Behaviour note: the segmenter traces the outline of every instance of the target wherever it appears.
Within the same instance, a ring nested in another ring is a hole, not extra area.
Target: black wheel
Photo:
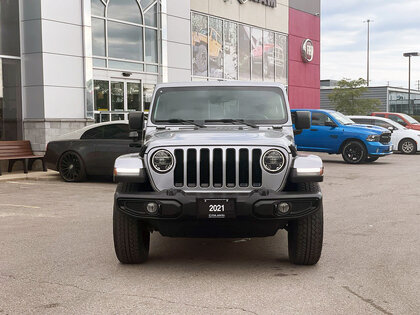
[[[404,154],[412,154],[416,153],[417,149],[417,146],[415,142],[411,139],[404,139],[400,141],[399,146],[399,151],[403,153]]]
[[[293,263],[299,265],[315,265],[319,260],[322,252],[323,234],[323,207],[321,202],[317,211],[311,215],[297,220],[290,221],[288,225],[288,242],[289,260]],[[318,183],[303,183],[298,185],[298,191],[312,192],[316,192],[320,191]]]
[[[368,156],[367,158],[366,156],[365,162],[370,163],[374,162],[380,158],[378,157],[372,156]]]
[[[84,164],[80,156],[76,152],[68,151],[70,152],[65,152],[62,156],[59,161],[59,167],[58,167],[60,175],[64,181],[69,182],[77,182],[82,181],[86,179],[86,174]]]
[[[145,262],[147,259],[149,254],[150,240],[150,233],[146,225],[142,222],[126,215],[119,210],[114,203],[113,220],[113,232],[115,253],[120,262],[126,264],[137,264]],[[130,184],[124,184],[122,189],[125,189]]]
[[[367,153],[367,151],[365,147],[361,142],[357,141],[348,141],[344,146],[342,152],[342,156],[345,162],[352,164],[358,164],[362,162],[366,159]]]

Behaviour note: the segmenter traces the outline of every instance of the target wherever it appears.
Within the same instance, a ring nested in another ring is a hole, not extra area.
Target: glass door
[[[95,119],[97,123],[101,122],[121,120],[127,120],[129,111],[143,111],[143,100],[142,85],[141,81],[117,80],[104,81],[102,80],[94,80],[94,97]]]

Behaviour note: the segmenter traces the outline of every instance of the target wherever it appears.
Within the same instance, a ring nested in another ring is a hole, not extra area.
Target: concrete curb
[[[25,180],[42,181],[55,181],[60,180],[59,172],[51,171],[50,170],[46,172],[40,171],[31,171],[27,174],[21,173],[4,173],[0,177],[0,182],[15,181]]]

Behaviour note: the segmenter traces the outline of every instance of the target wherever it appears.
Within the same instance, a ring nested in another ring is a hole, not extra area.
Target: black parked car
[[[115,121],[91,125],[59,137],[56,141],[52,141],[48,143],[45,156],[47,168],[58,171],[63,179],[68,182],[84,181],[88,175],[93,175],[112,176],[113,172],[114,161],[118,156],[129,153],[137,152],[141,149],[138,147],[129,147],[132,141],[129,137],[129,129],[127,121]]]

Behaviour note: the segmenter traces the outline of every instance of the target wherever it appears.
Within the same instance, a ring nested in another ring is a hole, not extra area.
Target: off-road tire
[[[114,204],[113,221],[113,231],[115,252],[118,259],[121,263],[128,264],[137,264],[145,262],[148,259],[150,242],[150,233],[146,225],[140,221],[132,218],[123,213]]]
[[[367,156],[367,150],[365,146],[362,142],[354,140],[351,140],[344,144],[344,145],[342,149],[342,156],[345,162],[351,164],[359,164],[365,161],[365,160]]]
[[[403,153],[404,154],[415,154],[417,151],[417,144],[411,139],[405,139],[401,140],[398,147],[399,151]]]
[[[367,163],[371,163],[376,161],[380,158],[379,157],[373,156],[368,156],[367,158],[366,156],[365,162]]]
[[[322,252],[323,234],[323,207],[321,202],[317,211],[309,216],[288,222],[288,249],[290,262],[297,265],[315,265],[319,260]],[[315,193],[320,191],[319,184],[317,183],[302,183],[297,185],[298,191],[301,191]]]

